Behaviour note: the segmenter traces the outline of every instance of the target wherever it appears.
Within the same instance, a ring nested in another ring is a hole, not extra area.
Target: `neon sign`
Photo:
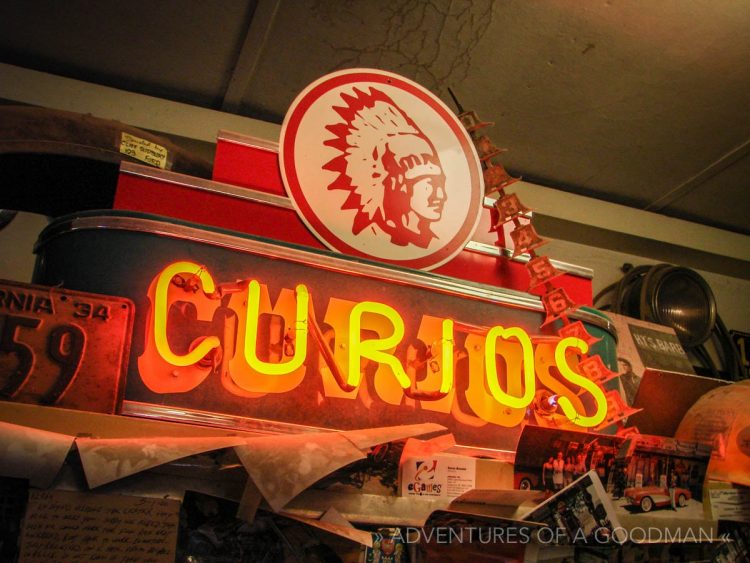
[[[301,282],[293,289],[282,287],[272,301],[271,278],[218,283],[204,266],[185,261],[170,264],[154,277],[147,292],[151,306],[145,321],[143,351],[137,362],[141,380],[151,392],[159,394],[186,394],[200,387],[213,374],[219,378],[221,387],[232,395],[249,399],[273,398],[301,392],[310,378],[318,379],[318,405],[333,398],[359,402],[371,411],[390,406],[447,415],[460,425],[479,427],[489,424],[509,428],[522,424],[542,387],[554,395],[562,413],[562,420],[572,426],[593,428],[607,420],[608,399],[600,385],[584,375],[586,370],[579,366],[580,356],[588,352],[588,343],[576,337],[531,336],[522,326],[485,326],[468,324],[459,319],[422,314],[416,326],[406,326],[403,314],[380,298],[358,301],[331,296],[323,299]],[[317,321],[314,305],[326,308],[322,324]],[[456,370],[462,365],[461,378]]]

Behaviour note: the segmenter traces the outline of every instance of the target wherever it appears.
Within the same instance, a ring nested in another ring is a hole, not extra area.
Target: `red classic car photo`
[[[655,508],[667,507],[672,506],[669,489],[657,486],[648,486],[646,487],[633,487],[625,489],[624,494],[630,506],[640,507],[643,512],[648,512]],[[675,498],[674,506],[679,507],[684,507],[691,498],[691,492],[687,489],[675,487],[673,491]]]

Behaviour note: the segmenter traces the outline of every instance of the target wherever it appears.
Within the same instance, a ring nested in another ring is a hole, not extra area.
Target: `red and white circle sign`
[[[462,250],[477,226],[483,198],[481,167],[473,143],[458,119],[444,103],[420,85],[397,75],[379,70],[353,69],[327,75],[308,86],[292,103],[282,126],[280,142],[280,167],[286,190],[301,218],[316,236],[331,249],[350,255],[369,258],[401,266],[428,270],[443,264]]]

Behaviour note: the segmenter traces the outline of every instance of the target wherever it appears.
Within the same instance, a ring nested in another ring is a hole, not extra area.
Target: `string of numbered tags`
[[[599,340],[588,332],[582,321],[571,321],[570,316],[580,305],[572,300],[564,288],[555,284],[554,280],[563,274],[551,262],[548,256],[540,255],[537,250],[549,241],[538,234],[533,224],[531,210],[524,205],[517,194],[505,192],[507,188],[519,182],[520,178],[511,176],[501,164],[494,160],[507,150],[498,147],[481,131],[495,123],[482,121],[475,111],[460,112],[458,117],[474,142],[482,167],[486,196],[496,199],[491,211],[491,230],[497,234],[496,246],[505,247],[505,224],[512,223],[510,234],[513,244],[512,259],[528,253],[529,259],[525,264],[529,275],[529,291],[542,287],[541,301],[546,315],[541,328],[559,322],[555,331],[560,338],[572,337],[584,341],[586,350]],[[579,361],[579,370],[588,378],[601,388],[607,400],[607,416],[594,430],[601,430],[616,423],[621,431],[632,430],[623,428],[623,420],[640,410],[628,407],[616,390],[605,390],[604,385],[620,375],[606,367],[600,356],[581,353]],[[548,415],[556,410],[555,396],[548,393],[536,407],[537,422],[547,426],[550,419]]]

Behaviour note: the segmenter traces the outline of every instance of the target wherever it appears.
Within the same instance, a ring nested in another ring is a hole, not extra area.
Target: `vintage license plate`
[[[106,413],[114,413],[119,406],[123,378],[126,371],[134,311],[134,304],[128,299],[9,281],[0,280],[0,399]]]

